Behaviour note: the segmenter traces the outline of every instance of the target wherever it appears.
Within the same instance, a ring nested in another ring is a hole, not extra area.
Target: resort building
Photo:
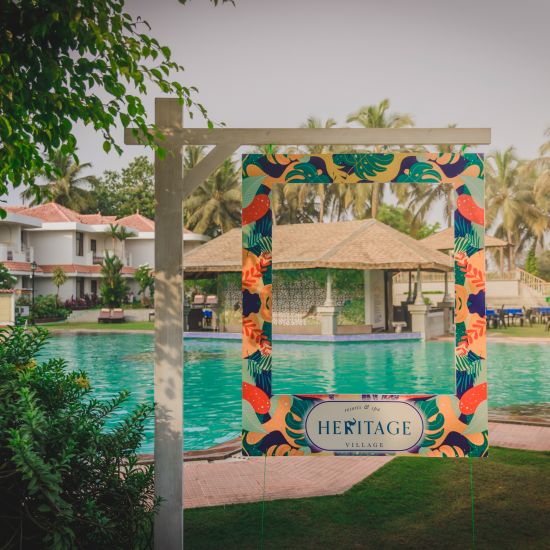
[[[116,254],[123,262],[123,276],[127,278],[132,291],[137,293],[138,288],[132,277],[138,266],[146,263],[154,268],[154,249],[155,223],[138,212],[127,217],[105,216],[101,214],[81,214],[53,202],[34,207],[14,206],[4,207],[8,215],[0,221],[0,260],[17,279],[16,289],[30,289],[32,268],[35,263],[35,294],[53,294],[58,291],[52,280],[52,274],[55,267],[60,266],[67,274],[69,280],[59,289],[61,300],[99,294],[101,264],[106,254]],[[184,230],[184,248],[187,253],[207,241],[209,237]],[[115,224],[128,230],[130,236],[121,240],[111,235],[110,227]]]
[[[550,283],[519,268],[510,264],[509,260],[510,243],[494,236],[485,235],[486,261],[487,265],[486,280],[486,303],[489,308],[514,307],[527,308],[547,306],[546,298],[550,296]],[[425,247],[451,255],[454,247],[454,236],[452,228],[447,228],[420,241]],[[444,276],[440,273],[422,273],[422,285],[425,296],[436,301],[438,296],[444,295],[445,289]],[[409,289],[408,275],[401,273],[394,276],[394,299],[395,303],[403,300]],[[449,292],[454,298],[454,274],[450,273],[448,279],[448,286]]]

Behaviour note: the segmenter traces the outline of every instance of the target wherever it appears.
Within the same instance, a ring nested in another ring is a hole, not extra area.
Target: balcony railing
[[[545,296],[550,296],[550,283],[538,277],[527,272],[520,268],[516,268],[515,270],[502,272],[498,271],[495,272],[491,271],[486,272],[486,281],[519,281],[536,292]],[[444,273],[440,272],[422,272],[422,283],[437,282],[444,282]],[[398,272],[393,279],[394,283],[408,283],[409,272]],[[454,273],[450,272],[448,276],[449,285],[454,281]],[[416,272],[412,274],[416,279]]]
[[[27,262],[32,262],[34,259],[34,251],[32,247],[28,247],[24,246],[19,250],[11,245],[0,244],[0,261]]]

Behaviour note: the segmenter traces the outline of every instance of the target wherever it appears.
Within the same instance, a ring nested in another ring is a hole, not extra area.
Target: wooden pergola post
[[[161,159],[157,153],[155,157],[155,198],[156,206],[155,227],[155,343],[154,398],[156,403],[154,452],[155,464],[155,494],[163,499],[155,524],[155,549],[183,549],[183,336],[183,272],[182,268],[183,246],[183,222],[182,191],[183,177],[182,146],[168,141],[166,158]],[[155,103],[155,123],[160,129],[181,128],[183,123],[183,110],[177,99],[157,99]]]
[[[236,129],[223,128],[207,129],[183,129],[183,108],[177,99],[155,98],[155,126],[166,138],[158,143],[168,152],[164,160],[155,155],[155,198],[156,202],[155,229],[155,404],[155,493],[163,499],[155,524],[155,550],[179,550],[183,548],[183,335],[183,199],[191,193],[242,145],[425,145],[491,144],[491,131],[486,128],[414,128],[392,129],[340,128],[288,128],[272,129],[258,128]],[[183,177],[182,149],[184,145],[213,145],[214,149]],[[132,128],[125,128],[125,143],[129,145],[143,145],[147,140]]]

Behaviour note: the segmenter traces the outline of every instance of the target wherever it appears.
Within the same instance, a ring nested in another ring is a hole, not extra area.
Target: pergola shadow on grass
[[[263,549],[304,548],[386,548],[472,548],[471,501],[468,460],[435,460],[424,458],[398,457],[342,495],[325,497],[271,501],[265,503]],[[550,516],[550,453],[492,448],[490,459],[473,463],[475,486],[476,548],[518,548],[541,549],[550,547],[550,535],[543,519]],[[186,510],[185,515],[185,541],[194,550],[204,549],[245,550],[260,547],[261,503]]]

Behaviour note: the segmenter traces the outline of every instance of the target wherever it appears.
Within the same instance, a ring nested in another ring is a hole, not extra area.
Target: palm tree
[[[61,286],[66,283],[68,277],[66,273],[61,266],[55,266],[52,273],[52,281],[57,289],[56,298],[59,303],[59,291]]]
[[[124,226],[118,226],[115,234],[115,238],[121,242],[121,246],[122,252],[121,250],[122,257],[124,262],[126,262],[125,251],[125,241],[129,238],[135,236],[135,232],[129,229]]]
[[[188,227],[199,233],[215,236],[240,225],[241,211],[241,185],[238,170],[230,158],[225,160],[219,169],[196,189],[184,202],[184,211]],[[192,151],[184,156],[184,162],[197,162],[200,158],[200,152]],[[195,148],[188,147],[187,151]],[[193,166],[187,164],[188,168]]]
[[[519,172],[520,164],[517,158],[513,147],[509,147],[503,152],[497,151],[489,157],[486,166],[486,202],[487,206],[486,213],[486,227],[496,226],[494,234],[504,236],[510,244],[517,240],[520,223],[525,204],[525,195],[520,186]],[[509,247],[508,267],[512,270],[515,263],[515,253],[514,246]]]
[[[414,184],[395,184],[394,189],[400,204],[405,204],[408,210],[414,212],[413,219],[413,223],[420,224],[425,220],[426,216],[433,206],[443,200],[445,205],[445,219],[447,227],[451,227],[453,222],[454,200],[455,192],[453,183],[444,182],[437,185],[426,184],[422,185]],[[457,152],[457,145],[438,145],[437,148],[439,154],[452,153]],[[448,124],[447,128],[455,128],[457,124]]]
[[[380,103],[364,106],[354,113],[350,114],[347,119],[347,123],[356,123],[365,128],[396,128],[411,127],[415,125],[413,119],[409,114],[395,113],[389,113],[390,103],[389,99],[383,99]],[[370,198],[371,216],[375,219],[378,213],[379,206],[383,199],[384,189],[381,183],[376,182],[371,184]],[[374,152],[382,152],[388,148],[385,146],[378,146],[374,148]],[[362,195],[360,199],[364,199],[365,190],[361,190]],[[359,207],[360,210],[365,207]]]
[[[326,206],[331,199],[334,184],[330,186],[326,184],[318,184],[313,186],[306,184],[300,186],[293,184],[288,184],[294,187],[307,187],[309,191],[313,191],[313,202],[317,196],[318,197],[319,207],[318,220],[321,224],[324,221]],[[314,116],[309,116],[305,123],[301,125],[301,128],[331,128],[337,125],[336,120],[330,117],[324,121]],[[314,155],[322,154],[332,151],[332,146],[320,145],[311,145],[306,148],[309,154]]]
[[[110,223],[105,231],[106,234],[111,237],[112,241],[112,250],[114,254],[115,252],[115,245],[118,234],[119,229],[119,225]]]
[[[526,163],[521,170],[521,176],[532,182],[532,187],[533,199],[539,211],[538,216],[531,220],[531,225],[534,233],[540,233],[542,227],[547,228],[550,222],[550,139],[539,148],[539,157],[530,162]],[[550,127],[545,131],[545,136],[550,137]],[[542,243],[542,238],[537,240]]]
[[[47,182],[40,186],[42,193],[38,198],[29,188],[22,193],[23,200],[29,200],[32,207],[51,200],[61,205],[79,212],[89,209],[94,207],[92,193],[85,187],[94,183],[96,177],[89,175],[82,175],[83,170],[91,168],[91,163],[77,164],[71,156],[65,154],[57,150],[49,159],[50,164],[54,167],[54,173],[50,175]],[[43,178],[47,176],[42,174]]]

